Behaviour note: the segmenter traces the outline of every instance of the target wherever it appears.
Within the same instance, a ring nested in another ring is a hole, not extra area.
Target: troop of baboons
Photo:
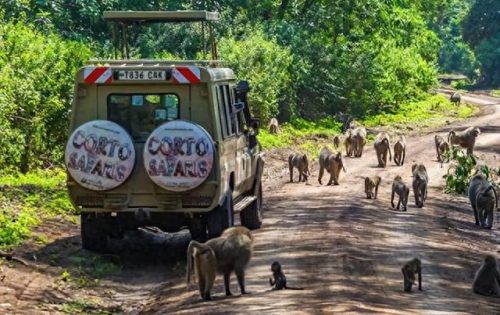
[[[189,243],[187,254],[187,281],[189,286],[191,274],[194,268],[201,298],[210,301],[212,288],[217,273],[223,274],[226,295],[231,295],[229,288],[231,272],[235,272],[242,294],[246,294],[244,276],[246,267],[252,255],[253,247],[253,238],[249,230],[243,227],[230,227],[220,237],[212,239],[203,244],[193,240]],[[476,223],[484,228],[491,228],[493,224],[493,214],[498,205],[498,197],[494,187],[483,175],[476,175],[471,181],[468,192]],[[498,270],[495,257],[488,255],[475,275],[473,282],[473,291],[478,294],[500,297],[500,274]],[[452,145],[458,145],[466,149],[468,154],[472,154],[476,139],[481,131],[475,127],[471,127],[461,132],[449,131],[448,141],[439,135],[434,136],[438,162],[444,162],[444,156]],[[325,169],[330,175],[327,185],[339,185],[340,170],[346,171],[341,151],[334,152],[324,146],[319,153],[319,172],[318,181],[321,185]],[[333,143],[335,149],[340,149],[340,143],[344,143],[347,157],[361,157],[367,138],[366,128],[361,127],[348,129],[343,136],[334,136]],[[412,185],[416,208],[423,208],[426,200],[429,178],[425,164],[413,164],[412,169]],[[418,290],[422,290],[422,264],[420,259],[414,258],[404,264],[401,270],[403,274],[403,291],[410,292],[418,277]],[[410,188],[398,174],[393,180],[391,194],[391,207],[400,210],[407,211]],[[307,182],[311,174],[307,155],[300,153],[289,154],[288,161],[291,182],[293,182],[294,168],[299,171],[299,182]],[[382,131],[377,136],[374,143],[378,166],[383,168],[387,167],[387,154],[392,160],[390,136]],[[303,288],[289,287],[280,262],[274,261],[271,266],[272,276],[269,280],[272,290],[292,289],[299,290]],[[364,177],[366,199],[377,199],[379,186],[382,180],[380,176]],[[404,165],[407,145],[405,137],[401,135],[394,145],[394,163],[398,166]],[[278,122],[274,117],[269,124],[270,133],[280,132]],[[397,207],[393,201],[397,195],[398,199]]]

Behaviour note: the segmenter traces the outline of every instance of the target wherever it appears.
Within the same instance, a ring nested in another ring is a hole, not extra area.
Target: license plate
[[[149,81],[147,80],[157,81],[166,80],[167,74],[166,76],[166,71],[158,70],[118,70],[117,80],[132,81]]]

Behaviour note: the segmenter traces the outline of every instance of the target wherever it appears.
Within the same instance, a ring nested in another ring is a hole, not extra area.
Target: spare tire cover
[[[94,191],[104,191],[113,189],[123,184],[132,173],[135,163],[135,153],[133,141],[129,134],[120,126],[114,122],[103,120],[96,120],[85,123],[74,130],[67,143],[65,151],[65,164],[72,178],[81,186]]]
[[[154,183],[167,190],[180,192],[190,190],[195,188],[204,182],[208,177],[213,167],[214,157],[214,143],[212,138],[204,128],[197,124],[189,121],[180,120],[176,120],[165,123],[152,132],[145,144],[143,154],[144,166],[148,175]]]

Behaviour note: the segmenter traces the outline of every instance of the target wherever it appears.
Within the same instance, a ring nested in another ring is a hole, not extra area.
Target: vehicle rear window
[[[145,141],[151,132],[157,127],[165,122],[177,119],[179,118],[179,99],[177,95],[173,94],[112,94],[108,96],[107,107],[108,120],[112,121],[120,125],[128,131],[134,140]]]

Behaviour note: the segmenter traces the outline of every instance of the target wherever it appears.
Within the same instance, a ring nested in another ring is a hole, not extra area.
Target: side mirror
[[[245,106],[246,106],[244,102],[237,102],[232,104],[233,109],[233,113],[235,113],[235,114],[242,111],[243,109],[244,111]]]
[[[236,91],[239,93],[246,93],[250,91],[250,86],[248,81],[244,80],[240,81],[239,81],[236,87]]]

